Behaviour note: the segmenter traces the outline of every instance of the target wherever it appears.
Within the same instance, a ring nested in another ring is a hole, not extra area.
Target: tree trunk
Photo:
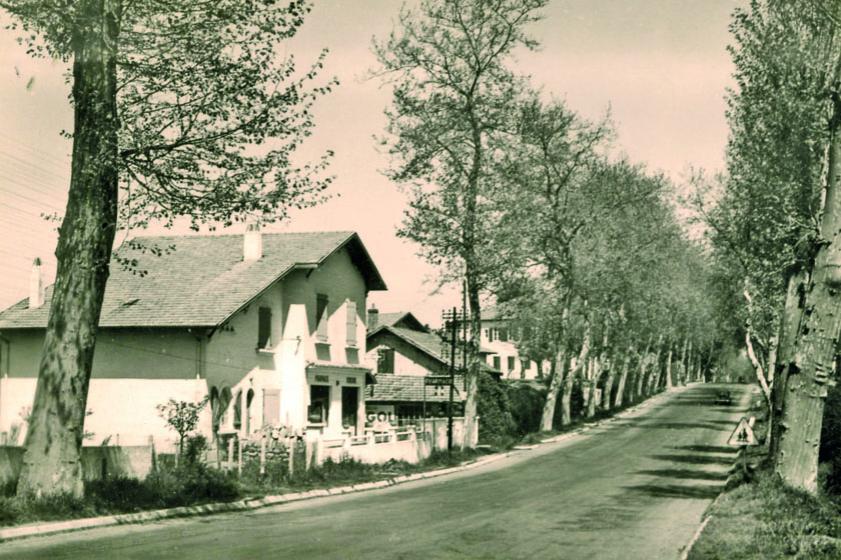
[[[781,320],[777,358],[777,370],[771,392],[771,404],[769,423],[769,456],[774,458],[779,447],[779,434],[778,423],[781,418],[787,384],[789,367],[793,360],[795,346],[803,316],[803,298],[809,283],[809,275],[805,266],[789,277],[787,284],[787,290],[784,308]]]
[[[673,344],[670,342],[665,366],[666,378],[665,382],[667,391],[673,389],[672,370]]]
[[[634,401],[638,401],[642,398],[645,385],[647,367],[652,343],[652,336],[649,336],[646,346],[645,351],[641,354],[639,362],[638,371],[634,396]]]
[[[464,419],[464,435],[461,448],[473,447],[470,435],[476,432],[477,424],[478,377],[481,371],[481,356],[479,352],[479,338],[481,331],[481,311],[479,297],[479,290],[475,279],[472,274],[467,274],[467,281],[468,301],[470,312],[469,322],[470,326],[470,336],[467,342],[468,352],[468,370],[464,376],[465,392]]]
[[[616,393],[613,404],[614,408],[620,408],[623,403],[623,395],[625,390],[626,382],[629,370],[630,358],[634,351],[633,345],[629,347],[624,357],[622,369],[619,380]]]
[[[580,352],[577,360],[574,365],[571,363],[563,384],[561,399],[562,412],[561,425],[566,426],[572,423],[571,408],[571,396],[575,378],[587,362],[589,355],[591,340],[591,329],[589,320],[586,320],[584,335]]]
[[[680,367],[678,383],[684,387],[687,383],[690,369],[689,368],[689,361],[691,358],[691,342],[685,336],[680,363]]]
[[[607,374],[605,380],[602,398],[601,408],[606,411],[610,411],[612,404],[612,393],[615,374],[615,369],[613,366],[613,360],[606,358],[604,363],[606,364]]]
[[[815,257],[813,272],[806,296],[803,325],[796,342],[793,360],[789,367],[781,419],[779,441],[775,461],[776,472],[788,485],[813,493],[817,491],[818,456],[827,386],[833,371],[841,324],[841,203],[841,94],[838,90],[841,79],[841,57],[838,57],[834,71],[830,133],[827,185],[824,211],[821,221],[821,243]]]
[[[554,364],[554,371],[547,394],[542,413],[540,428],[541,431],[551,431],[553,428],[553,423],[558,395],[563,384],[565,371],[566,355],[564,351],[560,349],[556,356]]]
[[[116,48],[118,33],[119,0],[83,0],[76,6],[76,19],[72,35],[73,65],[74,138],[69,196],[56,251],[58,266],[49,315],[18,489],[18,495],[39,496],[63,494],[82,495],[81,449],[89,383],[98,323],[108,275],[117,214],[117,167]]]
[[[596,392],[598,381],[600,366],[597,359],[590,359],[588,365],[587,374],[589,390],[587,396],[586,411],[585,418],[591,418],[595,415],[596,405]]]
[[[660,358],[662,349],[663,335],[661,334],[658,338],[655,355],[653,362],[653,368],[648,380],[647,386],[646,397],[650,396],[655,393],[657,388],[659,385],[659,379],[661,375]]]

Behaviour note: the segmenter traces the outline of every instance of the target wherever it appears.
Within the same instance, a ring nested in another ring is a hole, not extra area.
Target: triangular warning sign
[[[758,444],[752,428],[747,418],[743,417],[731,435],[727,443],[731,446],[735,446],[739,447],[744,446],[754,446]]]

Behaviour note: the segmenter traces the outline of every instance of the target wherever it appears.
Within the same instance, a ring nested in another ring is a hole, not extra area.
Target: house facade
[[[118,249],[119,262],[113,262],[102,310],[88,397],[85,431],[88,445],[174,440],[174,435],[163,422],[156,407],[168,401],[209,401],[201,416],[199,431],[212,439],[234,434],[244,438],[266,427],[283,427],[293,433],[335,435],[361,433],[365,422],[365,387],[371,372],[365,364],[367,293],[385,289],[385,283],[358,236],[351,232],[267,234],[253,228],[244,235],[157,237],[137,238]],[[48,287],[0,313],[0,433],[19,444],[25,435],[26,417],[32,405],[51,292]]]
[[[501,371],[504,379],[513,380],[532,380],[540,378],[548,373],[549,363],[540,363],[520,355],[517,345],[517,332],[502,315],[497,308],[490,308],[482,312],[480,344],[493,352],[486,356],[487,364],[497,370]]]
[[[420,418],[446,417],[450,393],[449,385],[433,385],[425,378],[432,376],[440,379],[450,374],[450,344],[437,333],[425,326],[410,312],[380,314],[376,309],[369,309],[368,313],[367,356],[366,363],[374,373],[377,382],[368,387],[366,401],[368,405],[369,421],[374,420],[377,414],[384,416],[391,422],[411,423]],[[464,380],[460,374],[456,374],[454,386],[454,416],[461,416],[466,395],[464,391]],[[463,358],[457,349],[456,358],[456,369],[461,370]],[[487,366],[486,371],[496,376],[500,373]],[[482,348],[483,359],[489,350]]]

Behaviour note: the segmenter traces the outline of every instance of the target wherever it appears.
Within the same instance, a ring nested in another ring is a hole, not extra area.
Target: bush
[[[487,373],[483,372],[479,374],[478,385],[478,393],[477,412],[480,417],[479,426],[479,441],[502,447],[507,446],[513,443],[516,426],[511,413],[511,404],[508,397],[507,384],[497,381]]]
[[[533,384],[517,383],[508,386],[508,393],[510,404],[510,409],[515,428],[516,435],[521,437],[527,434],[539,431],[543,408],[546,398],[546,390],[537,389]]]

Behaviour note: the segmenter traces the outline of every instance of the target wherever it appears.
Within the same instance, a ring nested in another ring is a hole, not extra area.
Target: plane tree
[[[292,57],[284,55],[280,45],[299,30],[310,7],[304,0],[286,2],[227,0],[185,2],[174,0],[82,0],[70,3],[53,0],[0,0],[0,6],[13,16],[13,25],[33,56],[55,58],[69,64],[70,101],[74,112],[73,130],[65,132],[73,141],[68,202],[61,223],[56,254],[58,264],[18,491],[19,495],[82,494],[80,455],[87,395],[99,319],[117,228],[141,227],[152,221],[170,224],[183,215],[196,230],[203,224],[229,223],[253,214],[269,221],[283,216],[289,205],[303,206],[319,202],[330,179],[321,177],[328,155],[309,164],[293,162],[295,151],[313,130],[312,103],[335,84],[316,80],[323,59],[298,72]]]
[[[494,180],[493,162],[506,149],[511,129],[511,110],[524,88],[524,81],[510,69],[514,50],[535,48],[536,42],[528,36],[527,27],[538,19],[547,0],[422,0],[416,8],[403,7],[395,31],[380,41],[375,40],[373,49],[380,66],[373,72],[392,88],[392,102],[386,113],[388,124],[382,142],[392,158],[386,176],[407,189],[411,198],[399,235],[417,242],[420,256],[441,269],[442,282],[464,283],[469,310],[468,369],[466,376],[465,431],[472,433],[476,415],[478,374],[481,362],[478,343],[481,326],[481,295],[487,290],[488,272],[501,265],[485,247],[493,226],[487,197]]]

